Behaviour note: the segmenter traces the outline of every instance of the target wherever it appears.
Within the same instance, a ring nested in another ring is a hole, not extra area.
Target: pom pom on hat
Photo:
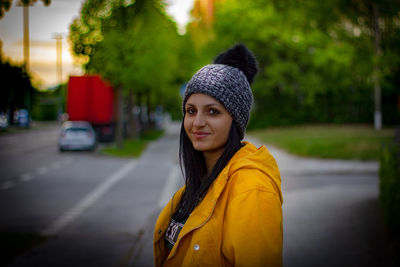
[[[245,75],[250,85],[253,81],[254,77],[258,71],[258,65],[255,57],[252,52],[248,50],[246,46],[242,44],[238,44],[224,52],[218,55],[215,59],[213,63],[216,64],[222,64],[231,66],[240,69]]]

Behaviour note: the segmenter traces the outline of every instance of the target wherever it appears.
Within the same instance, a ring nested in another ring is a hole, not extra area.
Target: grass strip
[[[105,154],[110,156],[123,157],[139,157],[145,149],[149,142],[156,140],[164,134],[164,131],[156,130],[152,130],[154,131],[149,131],[143,134],[140,138],[136,139],[126,139],[124,140],[122,149],[118,148],[115,144],[111,146],[107,147],[101,149],[100,153]]]
[[[365,125],[306,125],[302,126],[278,127],[249,131],[248,134],[260,139],[264,142],[281,148],[293,154],[310,157],[324,158],[345,159],[372,160],[378,160],[380,156],[380,151],[383,143],[393,138],[394,134],[394,129],[384,129],[380,131],[375,131],[372,127]]]

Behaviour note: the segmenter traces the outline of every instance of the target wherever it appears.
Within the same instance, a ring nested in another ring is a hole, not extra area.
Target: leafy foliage
[[[1,18],[5,15],[5,11],[6,13],[10,8],[12,4],[12,0],[0,0],[0,18]]]
[[[261,68],[252,87],[255,95],[255,106],[250,123],[251,127],[317,122],[349,123],[354,122],[372,123],[374,107],[373,95],[376,66],[379,66],[379,79],[382,89],[382,107],[384,124],[397,124],[400,120],[400,114],[397,102],[400,94],[400,45],[399,2],[395,0],[338,0],[326,1],[274,0],[244,1],[234,0],[215,1],[213,23],[207,21],[202,9],[195,5],[192,15],[193,20],[187,28],[187,34],[183,36],[177,35],[175,24],[166,14],[162,1],[87,0],[82,8],[81,17],[71,25],[71,38],[75,54],[86,58],[85,71],[99,73],[116,86],[123,86],[125,97],[132,91],[149,96],[154,104],[162,104],[170,110],[179,109],[178,89],[196,69],[211,62],[213,57],[235,43],[243,42],[255,53]],[[374,37],[376,32],[373,10],[379,11],[380,55],[375,57]]]
[[[116,88],[122,86],[126,98],[130,91],[151,96],[155,103],[162,104],[175,103],[173,108],[178,108],[179,98],[178,91],[180,84],[187,79],[187,71],[178,60],[178,56],[183,53],[184,37],[178,36],[175,23],[165,13],[165,8],[161,1],[150,1],[138,0],[131,3],[125,3],[126,1],[89,0],[82,6],[81,17],[75,20],[71,27],[70,37],[73,44],[74,54],[88,58],[85,68],[88,73],[97,73],[112,83]]]
[[[255,95],[255,107],[250,125],[254,127],[310,122],[371,122],[373,118],[373,86],[372,77],[376,60],[374,56],[373,27],[371,11],[374,1],[364,0],[343,1],[339,0],[328,1],[270,0],[250,1],[227,0],[217,2],[214,27],[214,39],[205,46],[203,52],[209,58],[237,42],[242,42],[249,46],[258,58],[261,70],[252,87]],[[400,9],[396,0],[386,0],[379,3],[383,53],[380,59],[382,68],[383,112],[384,122],[392,124],[399,121],[399,113],[396,101],[400,91],[395,74],[399,77],[399,60],[400,52],[397,47],[392,46],[399,37],[398,13]]]
[[[33,85],[32,87],[30,76],[25,71],[22,66],[18,66],[12,65],[8,62],[0,61],[0,78],[1,82],[0,97],[0,111],[4,112],[9,114],[9,121],[12,122],[12,114],[14,110],[25,108],[29,109],[33,99],[35,91]]]
[[[0,20],[5,14],[5,12],[9,11],[9,10],[12,5],[13,0],[0,0]],[[36,0],[20,0],[20,2],[24,5],[28,6],[33,4],[38,1]],[[41,0],[45,6],[46,6],[50,5],[51,1],[52,0]]]

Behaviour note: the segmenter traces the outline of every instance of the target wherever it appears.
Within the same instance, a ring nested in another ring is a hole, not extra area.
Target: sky
[[[75,64],[70,52],[70,46],[68,39],[69,26],[75,18],[79,17],[80,7],[85,0],[52,0],[50,6],[46,6],[39,0],[35,4],[29,8],[29,19],[30,57],[30,69],[33,76],[34,83],[41,89],[45,89],[57,85],[56,62],[56,42],[53,37],[55,33],[61,33],[64,37],[62,44],[63,82],[67,81],[69,75],[82,75],[81,65]],[[23,62],[23,8],[16,5],[19,0],[14,0],[11,8],[0,20],[0,39],[2,43],[3,54],[7,59],[13,63],[19,64]],[[193,0],[164,0],[167,4],[167,11],[177,22],[181,33],[189,19],[189,13],[193,6]]]

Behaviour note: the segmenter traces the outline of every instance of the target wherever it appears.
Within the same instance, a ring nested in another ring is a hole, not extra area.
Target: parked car
[[[67,121],[62,124],[61,131],[58,144],[60,151],[71,150],[91,150],[93,151],[96,147],[97,141],[96,134],[93,128],[89,122],[83,121]]]

